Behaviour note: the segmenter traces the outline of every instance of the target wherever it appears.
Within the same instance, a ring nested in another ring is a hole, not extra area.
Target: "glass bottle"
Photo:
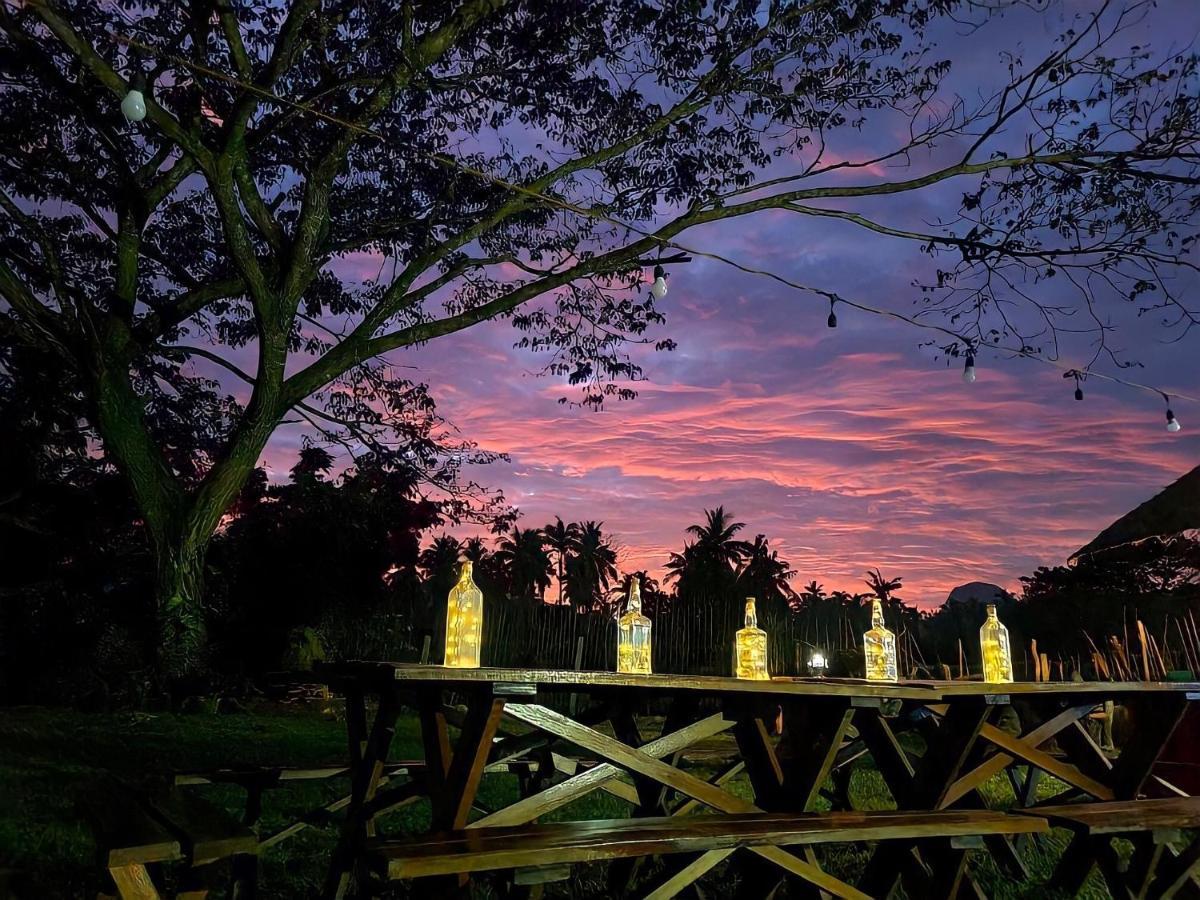
[[[651,621],[642,613],[639,580],[631,579],[630,589],[626,611],[618,620],[617,672],[622,673],[651,675]]]
[[[769,679],[767,664],[767,636],[765,631],[758,627],[756,614],[755,597],[746,599],[745,608],[745,627],[737,631],[735,638],[736,654],[736,677],[743,679],[762,680]]]
[[[895,637],[893,633],[884,626],[882,603],[879,599],[874,599],[872,607],[872,627],[864,635],[864,654],[866,678],[873,681],[897,681],[897,659]]]
[[[987,619],[980,630],[980,636],[984,681],[990,683],[1013,683],[1013,676],[1010,644],[1008,631],[998,618],[995,604],[987,604]]]
[[[477,669],[480,665],[480,657],[482,630],[483,594],[472,578],[473,565],[471,561],[464,561],[461,566],[459,580],[449,593],[445,650],[445,666]]]

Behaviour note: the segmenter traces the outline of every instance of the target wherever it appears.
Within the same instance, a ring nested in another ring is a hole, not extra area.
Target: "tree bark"
[[[164,538],[154,540],[156,571],[157,653],[160,674],[169,683],[176,683],[193,675],[203,667],[207,631],[203,607],[204,577],[208,540],[199,543],[189,540]]]

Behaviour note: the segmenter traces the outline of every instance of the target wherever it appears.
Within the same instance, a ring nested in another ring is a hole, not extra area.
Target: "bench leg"
[[[108,869],[117,888],[119,897],[123,900],[159,900],[160,896],[145,865],[139,863],[120,867],[115,867]]]

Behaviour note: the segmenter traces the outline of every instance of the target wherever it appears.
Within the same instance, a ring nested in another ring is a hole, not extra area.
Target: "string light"
[[[940,332],[962,342],[966,338],[946,327],[921,321],[895,311],[876,307],[839,296],[829,291],[795,282],[776,273],[748,266],[720,254],[695,249],[600,212],[510,181],[440,153],[424,153],[430,160],[480,178],[506,190],[531,197],[552,206],[608,222],[666,247],[723,263],[743,272],[770,278],[794,289],[827,297],[831,304],[828,327],[837,327],[832,305],[838,300],[857,309],[903,322],[911,326]],[[204,74],[263,97],[268,100],[382,141],[384,137],[370,128],[330,114],[304,103],[291,100],[255,84],[158,48],[132,37],[109,32],[109,36],[115,41],[172,61],[194,72]],[[134,82],[121,107],[129,100],[136,118],[126,115],[134,122],[145,117],[144,100],[138,87],[139,75],[135,75]],[[1087,375],[1135,389],[1167,395],[1152,386],[1097,372]],[[1063,364],[1030,353],[1026,350],[996,345],[993,349],[1007,352],[1062,370]],[[657,300],[667,295],[665,272],[660,265],[655,267],[655,278],[649,291]],[[965,383],[975,382],[974,355],[969,348],[962,377]],[[1168,432],[1177,432],[1182,427],[1168,407]],[[1200,403],[1200,397],[1177,394],[1179,399]],[[1077,400],[1082,399],[1082,389],[1077,387],[1075,394]],[[140,113],[134,102],[134,94],[141,103]]]
[[[649,289],[651,294],[655,299],[660,300],[664,298],[668,292],[668,287],[663,266],[657,264],[654,269],[654,279]]]
[[[146,87],[146,78],[139,70],[130,81],[130,88],[121,102],[120,108],[127,121],[133,123],[141,122],[145,118],[147,111],[143,93]]]
[[[964,383],[972,383],[976,381],[975,358],[973,351],[968,349],[966,356],[965,363],[962,375],[962,379]]]
[[[1084,395],[1081,386],[1081,373],[1075,368],[1063,373],[1063,378],[1074,378],[1075,383],[1074,398],[1077,401],[1083,401]]]
[[[1170,433],[1178,433],[1181,429],[1181,425],[1170,406],[1170,398],[1166,393],[1162,393],[1162,397],[1167,405],[1166,414],[1166,430]]]
[[[836,328],[838,323],[837,317],[834,308],[836,301],[834,298],[830,298],[830,310],[827,321],[827,326],[830,328]]]

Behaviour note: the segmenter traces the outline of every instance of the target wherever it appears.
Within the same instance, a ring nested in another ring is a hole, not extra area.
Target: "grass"
[[[91,834],[77,813],[78,798],[106,772],[130,780],[173,770],[201,770],[237,764],[308,766],[345,760],[345,727],[334,715],[314,709],[264,705],[242,714],[199,713],[187,715],[134,713],[92,714],[35,708],[0,711],[0,857],[0,868],[16,870],[15,896],[46,898],[94,896],[101,884]],[[333,828],[306,828],[295,837],[269,849],[262,857],[260,895],[266,898],[304,898],[318,891],[335,837]],[[1000,898],[1048,898],[1045,882],[1065,844],[1065,833],[1055,832],[1033,845],[1026,857],[1034,879],[1018,884],[996,869],[988,854],[972,853],[971,870],[989,896]],[[271,834],[305,812],[348,792],[344,778],[322,782],[297,782],[267,793],[260,831]],[[629,813],[626,803],[598,791],[554,812],[541,821],[623,817]],[[850,780],[851,799],[859,809],[884,809],[894,805],[877,770],[861,765]],[[577,866],[571,882],[550,886],[548,896],[605,896],[604,866]],[[865,846],[835,845],[823,851],[824,866],[834,874],[853,882],[870,852]],[[382,832],[395,835],[420,831],[429,824],[429,806],[422,800],[381,820]],[[505,805],[518,797],[516,776],[486,776],[478,798],[487,809]],[[420,738],[415,716],[399,720],[392,758],[421,758]],[[191,788],[238,814],[244,801],[240,790],[226,785]],[[1004,807],[1015,802],[1007,779],[996,777],[983,788],[991,806]],[[706,884],[718,885],[718,896],[725,896],[737,874],[728,866],[706,876]],[[1094,872],[1082,896],[1093,898],[1109,896]],[[750,785],[741,777],[729,783],[729,790],[749,799]],[[1048,795],[1057,791],[1052,779],[1044,778],[1041,791]],[[712,773],[698,765],[694,773],[704,776]],[[409,895],[400,885],[395,896]]]

